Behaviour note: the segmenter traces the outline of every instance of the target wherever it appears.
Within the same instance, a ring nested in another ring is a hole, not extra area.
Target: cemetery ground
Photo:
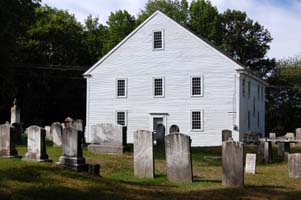
[[[62,199],[66,200],[71,199],[144,199],[150,200],[155,199],[268,199],[300,199],[301,193],[301,179],[290,179],[288,176],[288,170],[287,163],[283,162],[277,156],[277,149],[273,148],[274,162],[268,165],[257,164],[257,174],[253,175],[245,175],[245,188],[233,188],[223,187],[221,181],[222,176],[221,159],[221,147],[199,148],[192,148],[193,172],[194,178],[192,184],[179,184],[168,182],[166,175],[165,156],[162,148],[155,147],[155,179],[143,179],[134,177],[133,162],[133,151],[132,146],[129,146],[130,151],[122,155],[117,155],[95,154],[88,152],[85,147],[84,153],[87,163],[91,164],[93,163],[101,165],[101,177],[96,177],[83,172],[78,172],[67,169],[63,169],[55,165],[61,154],[61,148],[57,147],[53,147],[49,141],[47,144],[47,153],[54,163],[39,163],[24,161],[14,158],[15,159],[0,158],[0,199],[50,199],[55,200]],[[26,149],[26,145],[18,145],[17,149],[20,155],[24,156]],[[248,145],[245,152],[257,152],[256,146]],[[291,150],[301,152],[301,145]]]

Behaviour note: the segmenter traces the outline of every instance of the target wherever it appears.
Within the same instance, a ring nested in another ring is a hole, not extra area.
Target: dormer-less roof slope
[[[168,18],[174,23],[186,31],[187,31],[194,37],[196,37],[207,46],[216,51],[227,59],[231,61],[236,66],[236,70],[240,72],[242,72],[252,77],[265,85],[268,85],[265,81],[258,77],[244,66],[236,60],[235,60],[225,52],[217,47],[209,41],[208,40],[197,35],[183,26],[178,23],[163,13],[161,11],[157,10],[141,24],[126,37],[110,51],[104,56],[88,70],[84,73],[84,77],[89,77],[94,70],[96,68],[103,62],[128,40],[130,38],[146,24],[157,15],[163,15],[163,16]]]

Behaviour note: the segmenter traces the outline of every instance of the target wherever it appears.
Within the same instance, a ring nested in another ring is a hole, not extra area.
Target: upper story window
[[[120,125],[125,126],[127,125],[127,121],[126,117],[127,119],[126,112],[124,111],[117,111],[116,114],[116,123]]]
[[[191,77],[191,96],[203,96],[203,78],[201,77]]]
[[[242,96],[245,97],[245,79],[242,79]]]
[[[154,78],[153,81],[153,93],[154,97],[164,97],[164,78]]]
[[[201,110],[195,110],[197,111],[192,111],[191,114],[191,130],[194,131],[202,131],[203,129],[203,111]]]
[[[251,96],[251,83],[252,82],[248,81],[248,98],[252,97]]]
[[[258,84],[257,93],[258,93],[257,95],[257,99],[259,102],[260,98],[260,86]]]
[[[128,97],[127,96],[127,80],[125,79],[117,79],[116,86],[117,93],[117,97],[122,98]]]
[[[154,31],[153,34],[153,49],[156,50],[164,49],[164,34],[162,30],[160,31]]]

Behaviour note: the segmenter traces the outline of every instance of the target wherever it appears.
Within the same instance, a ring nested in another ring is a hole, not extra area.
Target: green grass
[[[62,149],[53,147],[48,143],[47,150],[49,157],[55,162],[51,163],[42,163],[28,162],[17,159],[12,159],[0,158],[0,199],[48,199],[55,200],[62,199],[67,200],[96,199],[100,200],[107,199],[180,199],[280,199],[301,199],[301,179],[289,179],[288,176],[287,164],[283,162],[276,156],[275,162],[269,165],[257,164],[257,175],[245,175],[245,188],[227,188],[222,186],[221,181],[221,147],[205,148],[192,148],[193,169],[194,179],[193,184],[178,184],[169,182],[166,177],[165,157],[163,149],[155,148],[155,171],[156,175],[155,179],[142,179],[133,176],[133,163],[132,146],[130,146],[131,151],[123,155],[116,155],[94,154],[84,150],[84,155],[88,163],[99,163],[101,166],[101,177],[95,177],[84,172],[78,172],[58,167],[54,163],[58,161]],[[24,156],[27,148],[23,144],[17,147],[19,154]],[[247,146],[246,152],[256,152],[255,146]],[[299,147],[293,150],[301,152],[301,148]]]

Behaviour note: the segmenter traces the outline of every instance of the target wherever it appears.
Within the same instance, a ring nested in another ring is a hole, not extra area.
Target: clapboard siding
[[[181,132],[191,136],[193,146],[210,146],[221,145],[221,129],[227,129],[232,130],[234,139],[239,140],[239,132],[233,130],[233,126],[243,122],[239,118],[240,104],[240,75],[235,69],[243,68],[204,42],[160,12],[156,12],[143,26],[116,50],[95,68],[89,72],[87,79],[87,124],[86,137],[89,142],[91,125],[103,122],[115,123],[115,117],[116,111],[127,111],[128,141],[133,142],[133,131],[140,129],[150,129],[150,113],[168,113],[167,120],[167,133],[170,126],[174,124],[178,125]],[[191,76],[202,76],[204,81],[204,97],[190,97],[190,80]],[[204,130],[200,132],[191,132],[191,110],[204,110]],[[165,98],[153,98],[153,77],[165,77]],[[153,51],[152,46],[152,34],[154,30],[164,30],[165,43],[164,50]],[[126,78],[128,87],[127,98],[116,98],[116,82],[117,78]]]

